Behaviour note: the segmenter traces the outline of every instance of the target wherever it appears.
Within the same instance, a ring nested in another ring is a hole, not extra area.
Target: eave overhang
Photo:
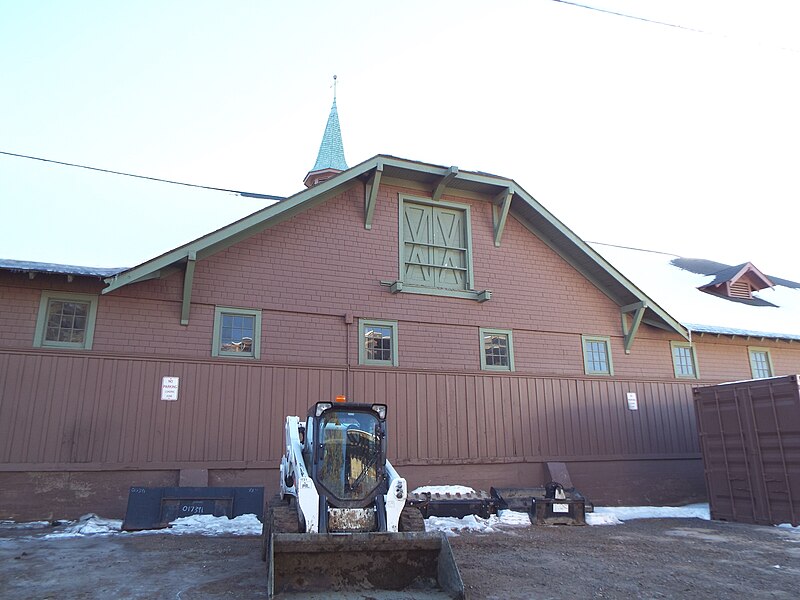
[[[638,288],[585,242],[549,212],[513,180],[488,173],[463,171],[453,167],[440,166],[383,155],[378,155],[319,184],[178,248],[105,280],[108,285],[102,293],[108,293],[130,284],[164,275],[165,270],[183,269],[192,255],[199,261],[335,196],[354,185],[362,185],[364,190],[365,228],[370,228],[379,184],[388,180],[403,180],[430,190],[431,196],[462,192],[483,196],[493,202],[495,244],[500,244],[507,216],[511,215],[558,254],[621,308],[643,305],[636,317],[636,321],[673,332],[689,340],[688,330]],[[624,320],[626,313],[620,310]]]

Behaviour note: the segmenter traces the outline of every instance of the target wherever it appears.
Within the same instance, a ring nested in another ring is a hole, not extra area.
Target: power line
[[[223,192],[233,193],[245,197],[280,201],[286,198],[279,196],[255,193],[193,184],[134,174],[65,162],[4,151],[0,151],[0,154],[39,161],[66,166],[137,178],[166,183]]]
[[[708,34],[708,32],[698,29],[688,27],[677,24],[660,21],[637,16],[583,4],[566,0],[550,0],[554,2],[565,4],[577,7],[623,17],[675,28],[695,32]]]

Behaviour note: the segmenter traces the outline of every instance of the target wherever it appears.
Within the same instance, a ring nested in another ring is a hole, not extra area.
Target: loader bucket
[[[272,535],[268,555],[268,591],[270,597],[316,600],[369,598],[391,600],[464,599],[464,587],[446,537],[440,533],[408,533],[298,534],[277,533]]]

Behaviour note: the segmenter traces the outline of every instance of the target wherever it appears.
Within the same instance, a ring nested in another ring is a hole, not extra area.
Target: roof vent
[[[753,264],[748,262],[737,266],[724,269],[714,274],[715,278],[709,283],[699,288],[701,291],[733,299],[753,299],[752,292],[774,286],[773,282],[756,268]]]

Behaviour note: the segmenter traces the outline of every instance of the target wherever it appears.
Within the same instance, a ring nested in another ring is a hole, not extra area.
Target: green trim
[[[479,328],[480,352],[480,358],[481,370],[494,371],[502,371],[511,372],[515,371],[513,345],[513,334],[512,330],[489,328]],[[507,340],[508,358],[508,366],[487,365],[486,361],[485,346],[485,336],[489,335],[506,336]]]
[[[644,316],[647,306],[646,302],[639,302],[633,304],[624,306],[620,308],[621,313],[622,329],[624,337],[624,349],[626,354],[630,354],[630,350]],[[634,313],[631,324],[628,324],[627,315],[632,312]]]
[[[220,357],[244,359],[260,359],[260,353],[261,336],[262,326],[262,310],[219,306],[215,307],[214,320],[212,339],[212,350],[211,355],[214,357]],[[252,347],[251,352],[236,352],[226,351],[221,349],[221,323],[223,315],[236,315],[251,316],[255,317]]]
[[[474,290],[453,290],[441,288],[431,288],[420,286],[410,286],[399,281],[381,281],[382,285],[389,286],[392,293],[409,293],[414,294],[457,298],[473,300],[481,303],[490,300],[492,296],[491,290],[484,290],[480,291]]]
[[[190,312],[192,287],[196,261],[196,254],[191,253],[187,260],[185,268],[181,313],[181,325],[188,325]]]
[[[494,230],[494,243],[496,247],[499,247],[513,196],[514,192],[513,187],[509,187],[496,196],[492,204],[492,211]]]
[[[458,167],[454,166],[450,166],[446,174],[440,179],[432,193],[432,201],[439,201],[448,185],[458,176],[459,172]]]
[[[377,200],[377,196],[383,169],[383,164],[379,162],[376,167],[365,187],[365,229],[372,229],[372,224],[374,211]]]
[[[675,377],[681,379],[699,379],[699,369],[697,359],[697,355],[695,347],[691,342],[684,342],[670,341],[670,353]],[[694,374],[688,375],[679,373],[678,365],[675,359],[675,348],[689,348]]]
[[[771,377],[775,375],[775,372],[771,356],[770,349],[765,347],[748,346],[748,356],[752,378],[757,379],[765,377],[756,374],[753,363],[753,353],[766,353],[767,364],[769,369],[769,373],[766,377]]]
[[[611,351],[611,341],[609,336],[581,335],[583,353],[585,374],[590,375],[603,375],[614,376],[613,363]],[[608,370],[593,370],[590,366],[587,354],[587,343],[591,342],[603,343],[605,345]]]
[[[397,367],[399,365],[398,348],[398,321],[367,319],[358,319],[358,360],[360,365],[387,366]],[[379,327],[391,329],[391,360],[382,360],[368,359],[366,355],[366,350],[364,342],[366,327]]]
[[[42,291],[34,335],[33,347],[45,347],[92,350],[93,336],[95,327],[98,302],[98,297],[94,295],[68,292]],[[51,300],[62,300],[70,302],[84,302],[89,304],[84,339],[84,343],[66,342],[45,341],[45,331],[48,318],[48,308]]]

